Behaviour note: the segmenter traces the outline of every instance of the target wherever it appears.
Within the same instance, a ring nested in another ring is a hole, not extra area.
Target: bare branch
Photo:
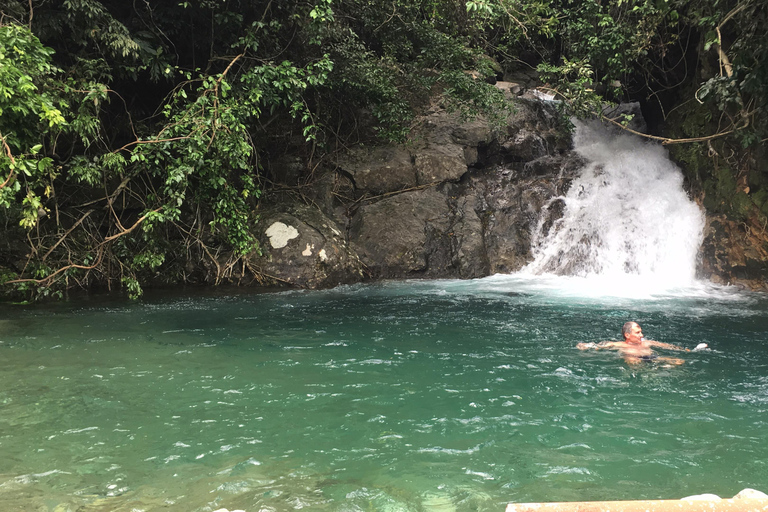
[[[73,226],[63,234],[55,244],[42,256],[41,260],[45,261],[50,254],[66,239],[68,235],[82,223],[94,210],[89,210],[77,220]]]
[[[133,146],[147,144],[170,142],[181,140],[185,140],[191,138],[191,134],[185,136],[175,137],[164,139],[144,140],[146,141],[138,140],[134,141],[126,144],[120,148],[111,153],[118,153]]]
[[[9,146],[6,141],[4,136],[0,132],[0,140],[2,141],[3,149],[11,161],[11,164],[15,164],[15,159]],[[14,170],[13,167],[10,171],[8,176],[4,182],[0,186],[0,190],[10,184],[14,174]]]
[[[660,141],[664,145],[699,142],[703,142],[719,138],[733,133],[740,130],[744,129],[749,126],[749,120],[745,116],[745,123],[741,126],[734,126],[732,129],[707,136],[691,138],[677,139],[655,136],[633,130],[623,125],[614,119],[608,117],[601,114],[600,118],[628,132],[648,139]]]
[[[18,279],[6,281],[4,284],[33,283],[44,286],[48,286],[54,282],[54,277],[72,268],[86,270],[91,270],[99,266],[103,257],[103,247],[98,247],[98,256],[95,263],[91,266],[71,264],[59,269],[47,277],[39,279]]]
[[[156,213],[164,207],[161,206],[149,212],[141,217],[130,227],[116,234],[106,237],[100,245],[103,245],[111,241],[121,237],[128,234],[137,228],[140,224],[146,220],[150,213]]]

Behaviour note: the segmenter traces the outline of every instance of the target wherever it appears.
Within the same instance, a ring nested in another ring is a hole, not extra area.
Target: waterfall
[[[533,261],[523,269],[523,274],[550,274],[605,278],[611,281],[639,278],[644,284],[665,287],[685,286],[694,282],[697,253],[703,238],[704,216],[700,208],[690,200],[682,187],[683,178],[680,170],[668,159],[666,151],[662,146],[602,125],[598,122],[575,122],[574,150],[588,162],[564,196],[551,199],[547,207],[564,213],[554,223],[543,215],[532,235]]]

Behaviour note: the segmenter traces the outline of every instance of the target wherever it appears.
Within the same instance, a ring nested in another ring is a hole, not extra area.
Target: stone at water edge
[[[760,491],[749,488],[745,488],[733,497],[733,499],[768,499],[768,495]],[[682,500],[711,500],[718,501],[722,499],[718,496],[713,494],[705,493],[706,494],[695,495],[682,498]]]
[[[721,498],[717,495],[705,493],[705,494],[696,495],[688,496],[680,499],[683,500],[708,500],[719,501],[723,498]]]
[[[623,510],[637,512],[695,510],[700,512],[723,511],[755,512],[768,510],[768,494],[747,487],[730,499],[723,499],[713,494],[703,494],[690,496],[677,500],[606,501],[536,503],[509,503],[505,512],[540,512],[544,511],[559,512],[596,512],[609,510],[616,511]]]
[[[736,495],[735,494],[734,499],[768,499],[768,494],[762,492],[754,489],[749,488],[745,488]]]

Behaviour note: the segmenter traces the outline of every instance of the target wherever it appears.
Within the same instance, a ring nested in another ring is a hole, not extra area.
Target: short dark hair
[[[623,325],[622,330],[622,335],[624,336],[630,334],[633,326],[638,324],[638,326],[640,325],[633,321],[628,321]]]

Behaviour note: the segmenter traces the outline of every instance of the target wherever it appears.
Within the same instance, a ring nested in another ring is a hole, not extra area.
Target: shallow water
[[[207,511],[225,507],[231,510],[423,511],[502,510],[507,502],[677,498],[706,491],[728,497],[747,487],[768,491],[768,449],[765,412],[768,407],[768,299],[764,296],[702,286],[654,295],[632,292],[632,285],[616,286],[617,296],[608,297],[579,280],[498,276],[474,281],[428,281],[345,287],[327,291],[247,295],[148,298],[136,303],[92,299],[35,307],[2,306],[0,317],[0,510],[112,511],[153,510]],[[577,351],[576,342],[615,339],[622,323],[630,318],[641,323],[647,337],[690,347],[705,341],[713,350],[686,354],[683,367],[667,368],[650,363],[632,369],[613,353]]]

